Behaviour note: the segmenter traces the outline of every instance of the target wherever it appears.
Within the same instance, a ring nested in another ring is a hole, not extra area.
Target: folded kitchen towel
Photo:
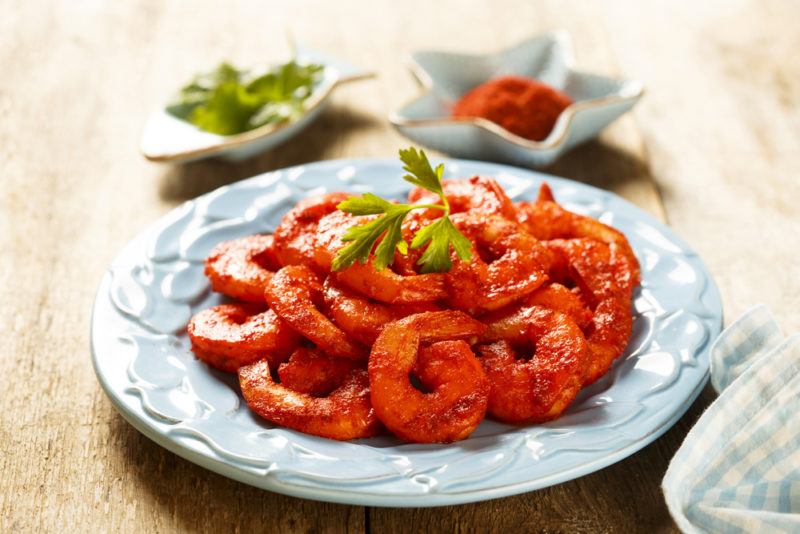
[[[724,330],[711,349],[711,381],[719,396],[697,421],[669,465],[662,486],[670,512],[682,531],[690,533],[766,532],[800,532],[800,333],[785,339],[766,306],[757,306]]]

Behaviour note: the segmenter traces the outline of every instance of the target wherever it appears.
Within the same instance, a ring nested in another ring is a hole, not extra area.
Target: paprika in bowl
[[[543,141],[552,130],[559,116],[573,102],[566,94],[548,85],[535,80],[519,76],[505,76],[490,80],[471,90],[458,100],[452,110],[452,117],[481,117],[496,123],[515,135],[534,141]]]
[[[412,71],[423,85],[424,93],[389,115],[389,120],[401,133],[415,142],[451,155],[471,159],[498,161],[533,167],[548,165],[570,149],[599,134],[602,129],[634,106],[644,92],[641,83],[634,80],[621,80],[574,70],[570,37],[564,32],[554,32],[535,37],[509,49],[488,55],[475,55],[430,51],[415,52],[412,56]]]

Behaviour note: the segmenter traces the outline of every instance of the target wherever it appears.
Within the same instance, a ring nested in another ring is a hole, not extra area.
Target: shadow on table
[[[326,154],[330,154],[331,147],[345,136],[359,130],[373,126],[381,120],[372,115],[341,106],[333,105],[322,113],[320,117],[295,137],[273,149],[245,161],[233,163],[217,159],[211,159],[171,166],[162,175],[159,186],[159,194],[163,200],[181,202],[195,197],[227,184],[255,175],[284,167],[302,164],[322,159]]]
[[[542,172],[561,176],[609,190],[618,191],[627,183],[641,180],[650,179],[651,174],[647,163],[633,154],[608,143],[595,139],[581,145],[565,154],[554,163],[538,170]]]
[[[128,499],[132,495],[143,510],[161,511],[151,524],[162,525],[163,531],[184,532],[338,532],[365,532],[363,507],[324,503],[280,495],[240,483],[204,469],[167,451],[135,430],[118,413],[111,421],[111,434],[118,445],[119,463],[124,466]]]
[[[212,159],[168,167],[162,175],[159,186],[159,193],[162,199],[174,202],[180,202],[191,199],[220,187],[264,172],[323,159],[332,155],[331,147],[344,137],[356,131],[375,126],[381,120],[377,117],[340,106],[332,106],[303,132],[276,148],[244,161],[235,163]],[[649,167],[645,162],[629,152],[600,140],[592,140],[568,152],[556,162],[539,170],[543,172],[568,178],[609,190],[619,191],[628,183],[650,179]]]

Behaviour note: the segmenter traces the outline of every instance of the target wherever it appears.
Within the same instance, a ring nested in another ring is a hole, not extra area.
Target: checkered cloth
[[[699,419],[670,463],[662,485],[668,507],[681,530],[688,533],[791,532],[800,533],[800,334],[784,338],[766,306],[759,306],[750,310],[722,333],[711,348],[711,381],[719,396]]]

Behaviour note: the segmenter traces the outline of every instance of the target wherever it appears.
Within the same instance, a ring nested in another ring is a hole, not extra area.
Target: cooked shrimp
[[[618,255],[606,244],[590,239],[551,240],[545,244],[554,254],[554,265],[565,264],[557,276],[566,278],[578,286],[593,308],[593,318],[591,323],[585,330],[590,353],[589,363],[583,385],[592,384],[606,373],[616,359],[622,355],[628,343],[632,329],[632,315],[630,299],[634,284],[634,275],[630,269],[630,263]]]
[[[592,384],[608,372],[614,361],[622,355],[626,348],[631,336],[633,319],[630,302],[615,298],[609,298],[600,302],[594,310],[593,320],[586,335],[590,353],[589,365],[587,369],[584,385]]]
[[[583,334],[573,320],[561,313],[538,306],[524,306],[515,310],[484,317],[487,328],[481,339],[493,343],[479,347],[482,363],[491,384],[488,413],[499,420],[512,423],[544,422],[558,417],[570,404],[581,389],[587,364],[587,344]],[[529,359],[519,359],[516,350],[525,352],[533,351]]]
[[[343,358],[331,358],[317,350],[299,346],[292,354],[288,362],[282,363],[278,369],[278,373],[282,385],[294,391],[311,395],[317,397],[327,395],[343,383],[352,370],[358,368],[357,362]]]
[[[412,271],[406,276],[388,269],[377,272],[370,261],[366,264],[356,263],[350,267],[333,275],[338,282],[373,299],[394,304],[409,304],[421,302],[429,302],[441,299],[446,295],[442,274],[418,274]],[[342,212],[334,212],[324,217],[319,221],[315,257],[315,263],[320,270],[328,273],[335,255],[344,244],[341,239],[347,229],[357,222],[355,217]]]
[[[194,352],[205,362],[223,371],[234,372],[240,367],[266,357],[273,365],[284,361],[300,343],[300,336],[283,321],[271,310],[264,310],[263,306],[248,304],[225,304],[201,311],[190,320],[187,328]]]
[[[593,239],[581,238],[579,239],[558,239],[544,242],[545,247],[552,253],[551,274],[557,280],[570,280],[576,284],[592,305],[603,299],[614,296],[629,300],[636,285],[638,275],[626,257],[608,244]]]
[[[450,205],[451,213],[475,212],[485,215],[496,215],[516,221],[516,209],[513,203],[499,184],[493,178],[478,176],[474,176],[466,180],[443,180],[443,190]],[[418,187],[410,191],[408,197],[409,202],[415,204],[423,204],[436,203],[440,201],[438,195]],[[422,215],[427,218],[437,218],[441,216],[441,211],[435,210],[426,210]]]
[[[368,365],[373,406],[380,419],[393,433],[405,440],[415,442],[449,442],[465,438],[477,427],[485,414],[490,387],[479,362],[466,342],[453,339],[473,339],[484,331],[484,326],[464,313],[453,311],[443,311],[416,314],[394,322],[385,327],[373,346]],[[422,384],[430,392],[425,393],[415,388],[408,377],[414,371]],[[433,342],[451,339],[434,344],[420,352],[420,342]]]
[[[331,269],[331,265],[338,251],[347,244],[341,240],[347,229],[355,225],[363,224],[372,217],[356,217],[350,214],[337,210],[321,218],[317,228],[314,261],[319,270],[328,273]]]
[[[278,316],[298,332],[311,341],[319,348],[331,356],[355,359],[367,359],[367,350],[331,322],[317,307],[322,304],[322,285],[318,277],[309,267],[301,265],[285,266],[275,273],[267,287],[265,294],[266,300]]]
[[[607,244],[614,250],[618,250],[629,262],[634,284],[638,283],[640,278],[639,263],[625,235],[619,231],[593,218],[577,214],[566,210],[555,201],[552,191],[547,183],[543,183],[540,188],[539,196],[535,202],[518,202],[517,207],[517,220],[532,234],[539,239],[546,240],[565,238],[591,238]]]
[[[537,201],[513,203],[494,179],[476,176],[466,180],[445,180],[442,187],[452,222],[471,244],[472,259],[463,262],[451,248],[452,267],[448,272],[420,273],[424,248],[396,251],[393,264],[378,272],[371,261],[331,273],[333,261],[346,244],[342,239],[348,230],[379,215],[355,216],[337,209],[348,193],[332,193],[301,201],[283,217],[275,233],[234,240],[218,245],[206,261],[206,272],[215,290],[248,303],[219,306],[195,315],[188,327],[193,352],[211,366],[238,373],[244,399],[258,415],[278,425],[327,438],[344,440],[374,436],[385,426],[402,440],[423,443],[444,443],[467,438],[487,414],[511,424],[553,420],[568,408],[582,387],[600,378],[624,351],[632,330],[631,299],[640,275],[638,262],[624,234],[594,219],[572,213],[557,204],[548,185],[542,185]],[[437,194],[418,188],[409,192],[409,201],[417,205],[402,221],[402,236],[409,245],[420,230],[444,214],[420,205],[441,202]]]
[[[350,267],[334,274],[336,281],[364,295],[376,300],[392,304],[413,304],[441,300],[447,296],[447,291],[445,287],[445,275],[440,273],[417,274],[405,276],[397,273],[387,268],[377,272],[372,263],[361,264],[357,262]]]
[[[272,275],[280,266],[273,248],[273,237],[269,235],[255,235],[221,243],[216,246],[205,261],[205,274],[209,277],[213,290],[234,298],[248,302],[264,303],[264,290]]]
[[[583,331],[591,324],[592,318],[592,312],[583,301],[580,296],[573,291],[558,283],[552,283],[537,289],[526,298],[524,302],[527,305],[534,305],[552,309],[562,313],[572,318]]]
[[[243,396],[249,407],[260,416],[276,424],[302,432],[331,439],[346,440],[370,437],[379,433],[381,426],[370,403],[369,379],[366,370],[355,369],[349,373],[338,387],[326,397],[314,397],[306,393],[297,392],[273,381],[271,376],[269,362],[262,360],[239,369],[239,380]]]
[[[324,283],[324,299],[327,313],[336,325],[353,338],[368,346],[373,344],[386,324],[409,315],[426,311],[435,311],[439,309],[434,303],[422,303],[414,305],[389,305],[373,301],[335,284],[330,276]]]
[[[338,204],[350,196],[345,193],[331,193],[302,200],[283,217],[274,234],[274,244],[276,256],[282,265],[290,265],[301,264],[310,266],[315,265],[316,243],[316,235],[319,221],[324,216],[335,211]]]
[[[473,313],[498,309],[521,299],[543,284],[547,278],[546,271],[550,261],[548,252],[537,239],[520,229],[516,223],[500,217],[469,214],[453,215],[453,222],[474,244],[472,261],[466,262],[457,260],[445,278],[449,292],[448,303],[453,307]]]
[[[397,251],[395,252],[394,261],[391,266],[392,270],[401,275],[406,276],[410,276],[419,274],[420,265],[419,262],[424,252],[424,247],[413,249],[409,247],[406,254]],[[424,227],[432,222],[431,220],[418,216],[419,212],[412,211],[403,222],[402,227],[402,234],[406,243],[411,243],[416,233]],[[439,216],[442,216],[440,211]]]

